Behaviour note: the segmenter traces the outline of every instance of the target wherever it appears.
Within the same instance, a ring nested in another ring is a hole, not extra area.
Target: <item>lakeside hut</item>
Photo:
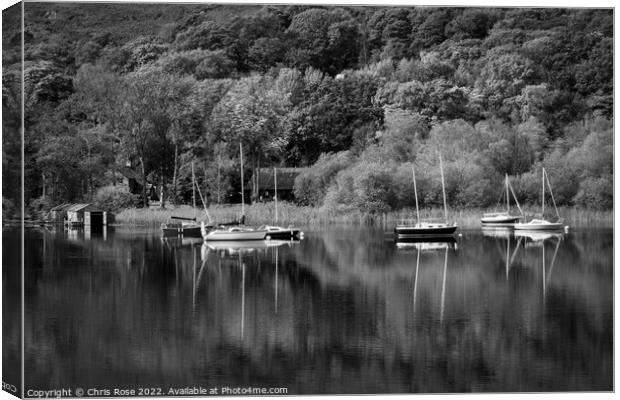
[[[144,183],[139,173],[128,165],[123,166],[116,166],[115,172],[119,173],[121,177],[121,181],[117,185],[125,188],[132,194],[141,196]],[[149,201],[159,201],[159,197],[157,193],[157,189],[156,185],[149,183],[147,179],[146,184],[146,193]]]
[[[62,224],[67,218],[67,209],[74,205],[71,203],[64,203],[59,205],[52,208],[49,213],[47,217],[47,222],[52,223],[57,223]]]
[[[108,212],[99,210],[89,210],[84,212],[84,226],[93,228],[97,229],[108,225],[114,222],[114,215]]]
[[[273,201],[274,197],[274,189],[275,185],[274,178],[274,167],[260,168],[251,176],[249,183],[246,184],[246,188],[250,189],[254,187],[255,192],[252,197],[254,201]],[[299,174],[306,170],[306,168],[299,168],[287,167],[285,168],[276,168],[275,177],[277,180],[277,195],[279,200],[293,201],[295,197],[294,194],[294,188],[295,180]]]
[[[66,224],[70,227],[77,227],[84,226],[86,212],[98,211],[95,206],[90,203],[77,203],[79,204],[74,204],[67,208],[67,215]]]
[[[100,210],[91,203],[64,203],[52,208],[48,214],[46,222],[62,224],[63,222],[69,227],[91,227],[96,229],[101,228],[114,222],[114,214]]]

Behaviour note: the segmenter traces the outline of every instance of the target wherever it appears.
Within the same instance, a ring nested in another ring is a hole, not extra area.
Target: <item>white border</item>
[[[170,1],[153,0],[149,1],[132,1],[143,3],[211,3],[234,4],[311,4],[334,5],[354,5],[411,6],[415,5],[426,6],[454,6],[513,7],[603,8],[614,8],[614,2],[609,0],[576,1],[572,0],[544,0],[523,2],[499,0],[492,1],[486,0],[469,1],[429,0],[422,1],[400,0],[381,1],[355,0],[339,0],[335,1],[317,0],[303,2],[294,0],[280,0],[262,1],[254,0],[232,1],[219,0],[205,1],[188,0],[182,1]],[[614,393],[565,393],[558,392],[547,394],[467,394],[445,395],[379,395],[380,398],[394,397],[412,399],[423,399],[436,400],[450,398],[483,398],[492,400],[499,399],[529,399],[543,397],[547,399],[571,399],[582,398],[605,399],[614,397]],[[618,207],[619,182],[615,167],[617,163],[618,154],[616,141],[614,141],[614,211]],[[614,41],[614,116],[618,116],[619,107],[616,98],[615,74],[619,58],[617,41]],[[614,318],[614,387],[618,382],[618,367],[615,363],[618,359],[617,332],[617,320]],[[618,253],[620,240],[617,236],[614,227],[614,267]],[[614,317],[618,304],[615,294],[619,272],[614,274]],[[5,392],[0,390],[0,400],[7,400],[16,398]],[[15,1],[5,0],[0,0],[3,9],[15,4]],[[618,15],[614,9],[614,40],[619,20]],[[304,399],[311,399],[317,396],[287,396]],[[264,399],[264,397],[241,397],[245,399]],[[614,213],[614,226],[617,226],[618,216]],[[363,398],[368,396],[345,396],[349,398]],[[95,0],[82,0],[79,2],[102,2]],[[330,398],[343,396],[322,396]],[[129,2],[127,1],[107,1],[111,2]],[[22,286],[24,272],[22,267]],[[72,2],[70,1],[62,0],[57,2]],[[23,332],[23,317],[22,319],[22,336]],[[616,124],[614,119],[614,134]],[[0,345],[0,358],[2,349]]]

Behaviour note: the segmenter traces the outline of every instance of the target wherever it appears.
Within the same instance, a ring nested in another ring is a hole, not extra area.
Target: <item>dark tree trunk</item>
[[[146,191],[146,181],[144,164],[142,156],[138,159],[140,160],[141,169],[142,187],[142,191],[143,205],[145,208],[148,207],[148,203]]]
[[[178,190],[177,185],[178,165],[178,144],[175,143],[174,165],[173,174],[173,188],[172,201],[175,206],[177,203]]]

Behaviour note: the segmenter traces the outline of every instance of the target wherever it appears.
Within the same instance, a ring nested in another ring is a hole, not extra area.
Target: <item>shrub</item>
[[[613,175],[605,175],[599,178],[587,178],[580,184],[578,193],[575,195],[574,201],[577,205],[589,208],[600,209],[611,209],[613,206]]]
[[[396,205],[397,199],[393,177],[394,173],[393,168],[384,164],[360,162],[338,173],[325,198],[325,207],[328,211],[339,212],[345,212],[355,210],[372,214],[390,211]]]
[[[534,205],[540,205],[541,197],[541,184],[540,169],[538,168],[537,170],[531,171],[515,177],[511,179],[511,183],[519,202],[523,205],[527,204]]]
[[[15,206],[13,202],[7,198],[3,197],[2,200],[2,213],[3,219],[7,219],[14,218],[18,217],[18,211],[19,211]]]
[[[139,196],[129,193],[126,188],[115,186],[106,186],[98,189],[94,199],[94,204],[98,207],[105,211],[115,212],[125,208],[134,207],[139,201]]]
[[[31,201],[29,206],[27,212],[30,216],[39,219],[45,219],[49,211],[52,207],[51,198],[49,197],[40,197]]]
[[[359,197],[359,207],[361,211],[372,213],[378,213],[390,211],[395,206],[396,200],[396,196],[394,188],[393,174],[392,170],[383,166],[371,164],[360,169],[356,168],[353,171],[357,178],[355,181],[356,185],[356,192]]]
[[[448,196],[447,202],[451,205],[457,207],[483,207],[492,204],[503,189],[501,185],[493,185],[489,175],[485,169],[477,163],[475,159],[469,159],[465,158],[451,162],[447,162],[445,166],[446,185],[446,189]]]
[[[415,196],[411,163],[404,163],[397,168],[393,178],[395,192],[397,205],[399,207],[415,207]],[[421,191],[422,187],[421,182],[421,170],[416,170],[416,185],[419,205],[422,206],[422,201]]]
[[[343,152],[322,154],[317,161],[312,167],[298,175],[295,181],[294,188],[294,194],[298,204],[303,205],[311,205],[315,206],[322,203],[327,191],[337,173],[351,165],[354,158],[348,150]]]
[[[356,211],[357,205],[356,197],[354,193],[354,178],[351,170],[343,170],[337,174],[333,183],[329,188],[324,199],[324,210],[331,213],[347,213]]]

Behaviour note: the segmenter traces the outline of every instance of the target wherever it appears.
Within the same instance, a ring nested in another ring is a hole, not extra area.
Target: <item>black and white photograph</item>
[[[565,6],[351,2],[347,3],[117,2],[26,1],[3,5],[2,20],[2,380],[3,398],[262,397],[330,395],[535,394],[612,394],[614,390],[614,4]]]

